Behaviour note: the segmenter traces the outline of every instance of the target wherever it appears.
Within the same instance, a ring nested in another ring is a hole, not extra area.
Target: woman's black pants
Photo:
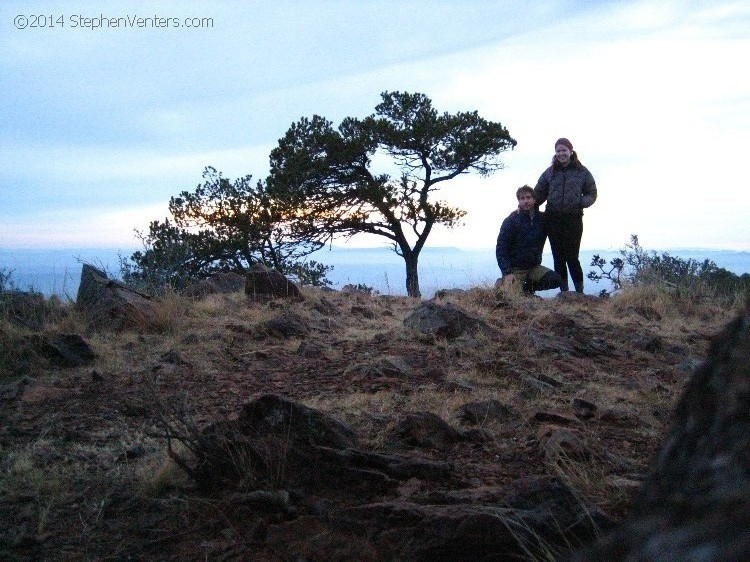
[[[546,212],[545,216],[548,235],[553,256],[554,269],[560,276],[562,280],[561,290],[568,290],[568,269],[575,288],[578,292],[583,292],[583,273],[579,258],[580,245],[583,231],[582,213],[562,213]]]

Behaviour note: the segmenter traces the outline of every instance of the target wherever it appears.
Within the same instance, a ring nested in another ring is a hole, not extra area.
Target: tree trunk
[[[406,288],[408,296],[417,298],[421,297],[419,285],[418,266],[419,253],[410,252],[403,255],[406,268]]]

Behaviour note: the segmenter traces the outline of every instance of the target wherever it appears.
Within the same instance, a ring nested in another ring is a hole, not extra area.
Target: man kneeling
[[[562,281],[559,274],[541,265],[543,249],[547,236],[543,213],[536,209],[532,188],[525,184],[517,190],[516,195],[519,205],[503,222],[498,237],[496,247],[496,258],[502,273],[502,284],[518,284],[524,293],[532,294],[536,291],[560,288]]]

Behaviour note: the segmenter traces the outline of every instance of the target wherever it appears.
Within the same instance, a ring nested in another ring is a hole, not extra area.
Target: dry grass
[[[138,493],[148,498],[160,497],[170,492],[188,488],[189,482],[187,475],[169,456],[166,451],[162,451],[158,454],[153,455],[137,465],[135,472],[135,485]]]
[[[610,300],[613,311],[619,314],[630,312],[635,312],[646,318],[659,320],[667,318],[670,322],[683,322],[687,321],[708,322],[713,320],[717,314],[724,316],[727,311],[736,312],[741,311],[744,305],[744,297],[738,293],[735,297],[724,301],[715,301],[694,298],[682,295],[667,287],[657,284],[644,284],[625,287],[620,293]]]
[[[25,351],[22,345],[23,337],[26,335],[24,331],[5,321],[0,321],[0,381],[13,378],[27,371],[28,363],[30,359],[27,351]]]
[[[152,301],[154,314],[151,320],[151,324],[146,331],[154,331],[158,333],[174,336],[178,335],[182,332],[183,326],[189,314],[190,304],[187,300],[171,290],[167,290],[164,294]]]
[[[39,461],[39,450],[50,446],[40,441],[24,449],[10,452],[3,460],[2,469],[2,480],[0,480],[0,488],[5,496],[31,495],[35,497],[48,496],[56,498],[61,497],[64,486],[64,482],[60,475],[44,468]]]
[[[66,304],[63,309],[65,312],[56,317],[47,330],[51,332],[64,333],[85,333],[86,329],[86,320],[75,308],[73,304]]]
[[[26,447],[10,451],[0,456],[0,495],[7,501],[14,501],[20,503],[29,520],[33,522],[36,535],[43,535],[47,529],[49,515],[51,510],[66,503],[69,499],[71,491],[69,470],[64,467],[43,461],[44,453],[50,451],[50,443],[40,440]]]
[[[619,513],[628,506],[632,498],[631,492],[625,488],[613,484],[611,469],[607,464],[606,460],[601,457],[584,460],[574,458],[562,449],[557,452],[554,462],[547,461],[547,467],[550,473],[558,477],[563,484],[577,496],[581,505],[596,506],[606,513]]]

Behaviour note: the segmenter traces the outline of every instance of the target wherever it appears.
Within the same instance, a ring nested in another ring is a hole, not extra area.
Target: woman
[[[583,231],[583,209],[591,206],[597,198],[597,190],[594,178],[587,168],[581,164],[571,142],[565,138],[559,138],[555,144],[555,155],[550,166],[540,177],[534,189],[535,200],[537,205],[547,202],[545,211],[548,234],[554,262],[554,269],[562,279],[561,291],[568,291],[568,268],[576,291],[582,293],[584,288],[583,273],[579,258],[580,243]]]

